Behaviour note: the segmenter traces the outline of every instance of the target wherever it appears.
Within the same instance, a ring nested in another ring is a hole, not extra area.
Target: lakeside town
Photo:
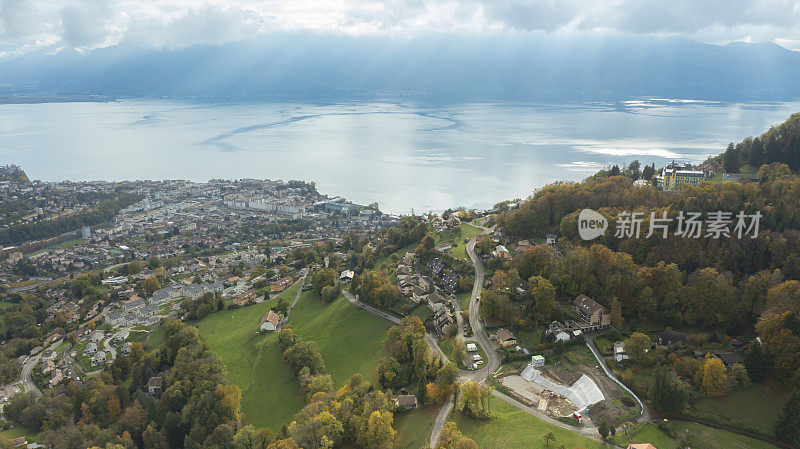
[[[360,205],[318,192],[313,182],[245,179],[208,181],[32,182],[20,166],[0,167],[0,191],[3,195],[0,266],[2,441],[11,447],[60,447],[58,429],[70,428],[76,441],[103,443],[126,437],[149,448],[166,447],[168,435],[147,422],[180,386],[180,344],[212,350],[221,381],[235,387],[242,400],[237,435],[259,435],[264,449],[303,440],[301,447],[325,446],[299,429],[298,416],[356,393],[356,385],[368,378],[385,401],[379,410],[392,416],[382,440],[362,447],[442,447],[443,441],[473,440],[458,429],[478,425],[495,426],[499,416],[532,419],[546,430],[533,443],[610,444],[626,448],[703,447],[702,435],[715,431],[714,438],[740,438],[741,447],[779,447],[780,423],[791,418],[790,380],[775,357],[782,357],[763,321],[772,316],[762,309],[745,310],[730,301],[759,287],[768,308],[789,307],[781,295],[792,289],[798,273],[778,259],[767,262],[756,275],[738,278],[734,267],[694,268],[653,246],[663,261],[648,265],[621,233],[582,245],[568,213],[550,225],[535,220],[553,203],[604,190],[621,193],[620,198],[657,198],[657,205],[697,196],[718,197],[717,189],[746,192],[766,183],[794,182],[785,165],[732,165],[722,158],[696,166],[672,162],[657,171],[654,165],[611,166],[584,182],[549,186],[526,200],[502,201],[489,210],[450,209],[444,212],[402,216],[381,213],[378,204]],[[91,435],[89,422],[102,422],[102,411],[122,416],[141,409],[139,437],[108,426],[102,435]],[[726,401],[743,401],[755,395],[783,404],[756,423],[725,407]],[[791,315],[782,314],[773,326],[791,329]],[[264,353],[273,353],[283,364],[261,365]],[[217,429],[209,428],[198,447],[206,447]],[[334,393],[337,383],[349,378],[351,386]],[[768,214],[766,234],[785,232],[773,227]],[[78,413],[54,414],[74,403]],[[529,437],[523,432],[513,436],[520,443]],[[755,330],[748,320],[760,313]],[[271,395],[261,403],[247,399]]]

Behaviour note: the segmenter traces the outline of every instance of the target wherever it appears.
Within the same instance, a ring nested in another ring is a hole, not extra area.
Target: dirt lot
[[[605,375],[586,346],[575,346],[565,353],[548,359],[544,367],[540,369],[545,376],[553,381],[567,386],[572,384],[585,374],[594,380],[606,399],[588,408],[585,414],[594,423],[598,423],[605,416],[615,422],[629,421],[638,415],[638,408],[621,387]],[[534,389],[525,386],[535,385],[524,380],[519,375],[527,364],[519,363],[512,369],[506,369],[507,378],[501,379],[502,383],[533,403],[541,406],[540,402],[542,396]],[[552,416],[568,416],[576,409],[568,400],[562,399],[566,406],[548,403],[543,410]],[[507,386],[506,381],[512,384]]]

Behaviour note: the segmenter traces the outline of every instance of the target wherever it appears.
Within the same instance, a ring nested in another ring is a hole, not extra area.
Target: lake
[[[313,180],[322,193],[342,196],[362,204],[378,202],[383,212],[437,211],[456,206],[489,207],[501,200],[526,197],[539,187],[555,181],[579,180],[607,165],[636,159],[659,166],[672,159],[697,162],[723,151],[729,142],[759,134],[800,110],[800,103],[723,103],[660,99],[609,103],[565,104],[478,104],[428,105],[409,103],[267,104],[206,104],[161,100],[133,100],[105,103],[56,103],[0,105],[0,164],[13,163],[23,166],[31,179],[56,180],[214,179],[256,178]]]

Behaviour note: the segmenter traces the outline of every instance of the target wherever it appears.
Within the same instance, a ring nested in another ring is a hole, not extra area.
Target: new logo
[[[592,240],[604,234],[608,227],[608,221],[603,215],[591,209],[583,209],[580,213],[578,219],[578,231],[581,238],[586,241]]]

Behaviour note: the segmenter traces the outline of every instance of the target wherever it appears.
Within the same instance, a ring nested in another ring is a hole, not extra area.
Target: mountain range
[[[83,53],[71,49],[35,51],[14,59],[0,60],[0,95],[20,95],[101,96],[109,98],[150,97],[198,98],[211,101],[282,100],[320,101],[350,99],[403,98],[437,101],[585,101],[655,97],[731,101],[762,100],[787,100],[800,97],[796,74],[800,72],[800,54],[772,43],[713,45],[682,39],[631,38],[627,37],[563,38],[547,35],[463,36],[433,35],[410,39],[299,34],[285,34],[213,46],[194,46],[177,49],[153,49],[127,43]]]

